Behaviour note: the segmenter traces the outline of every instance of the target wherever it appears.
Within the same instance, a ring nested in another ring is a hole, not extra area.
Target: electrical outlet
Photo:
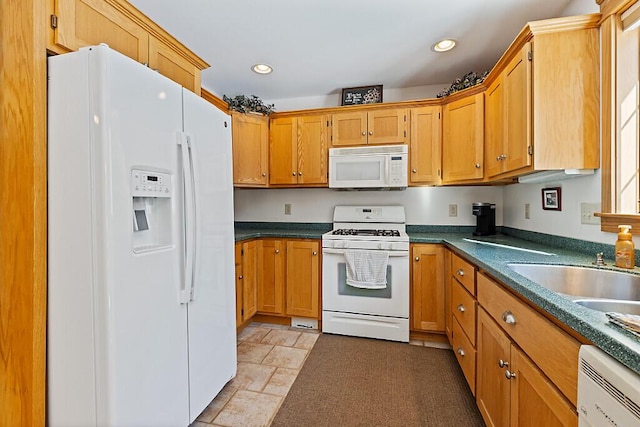
[[[450,204],[449,207],[449,217],[457,217],[457,204]]]
[[[284,207],[284,214],[287,215],[291,215],[291,204],[285,204]]]
[[[581,203],[581,224],[585,224],[600,225],[600,218],[594,215],[595,212],[600,212],[601,208],[600,203]]]
[[[530,219],[530,204],[528,203],[527,202],[524,206],[524,211],[525,219]]]

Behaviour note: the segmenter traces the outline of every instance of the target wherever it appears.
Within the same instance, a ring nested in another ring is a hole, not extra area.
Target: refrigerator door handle
[[[188,136],[181,132],[178,135],[178,144],[181,150],[182,165],[184,189],[185,241],[185,263],[184,267],[185,277],[181,284],[180,293],[180,304],[187,304],[191,299],[193,283],[195,254],[195,212],[194,187],[193,176],[190,141]]]

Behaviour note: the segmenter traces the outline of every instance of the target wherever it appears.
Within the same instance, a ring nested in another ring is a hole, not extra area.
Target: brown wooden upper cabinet
[[[270,175],[269,184],[274,185],[326,185],[328,181],[328,147],[327,140],[329,120],[327,115],[313,115],[311,116],[285,117],[272,119],[270,123]]]
[[[104,43],[127,56],[154,69],[192,91],[200,96],[200,71],[210,66],[125,0],[47,0],[47,9],[50,20],[47,48],[50,52],[61,53],[75,51],[82,47]]]
[[[598,14],[532,22],[521,32],[527,42],[513,45],[493,71],[486,95],[486,176],[489,180],[522,175],[540,170],[599,168],[599,45]]]
[[[365,111],[358,111],[333,114],[331,122],[332,128],[331,145],[335,147],[371,144],[405,144],[407,141],[407,128],[408,122],[407,109],[385,109]]]
[[[441,112],[442,108],[439,106],[426,106],[428,107],[414,108],[410,109],[410,164],[409,185],[418,185],[429,184],[436,185],[441,183],[441,149],[442,145],[441,130]]]
[[[268,151],[269,147],[268,140],[269,133],[268,124],[268,118],[262,115],[237,113],[233,112],[232,117],[233,174],[234,186],[243,187],[266,187],[269,181],[268,160],[269,156]]]
[[[484,93],[477,93],[452,101],[444,106],[443,117],[443,179],[444,183],[464,181],[479,181],[483,179],[484,114]]]

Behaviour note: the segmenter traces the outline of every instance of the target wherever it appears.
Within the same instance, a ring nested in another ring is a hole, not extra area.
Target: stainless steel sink
[[[574,302],[585,307],[595,310],[605,312],[614,312],[628,314],[640,315],[640,301],[609,300],[605,299],[576,299]]]
[[[515,272],[552,291],[571,296],[631,301],[636,302],[640,301],[640,276],[628,273],[594,268],[557,265],[512,263],[507,265]]]

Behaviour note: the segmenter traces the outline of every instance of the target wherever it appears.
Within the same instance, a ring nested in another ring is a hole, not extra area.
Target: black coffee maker
[[[472,235],[477,236],[486,236],[495,234],[495,204],[484,202],[474,202],[472,205],[472,212],[475,217],[476,215],[477,223],[476,228]]]

